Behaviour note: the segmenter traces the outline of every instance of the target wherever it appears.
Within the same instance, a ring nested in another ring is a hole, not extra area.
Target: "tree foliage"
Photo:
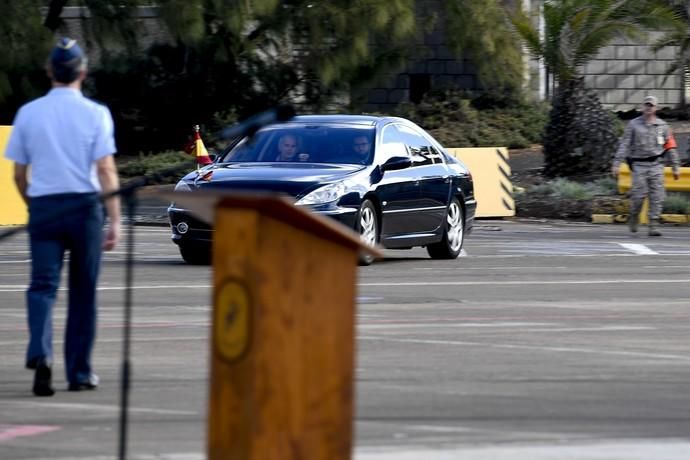
[[[209,128],[237,117],[241,118],[281,102],[290,101],[300,104],[303,110],[319,110],[351,85],[372,78],[377,69],[392,58],[401,56],[400,49],[415,32],[413,0],[341,0],[320,4],[304,0],[257,0],[250,2],[235,0],[160,0],[157,4],[170,36],[168,43],[158,43],[136,58],[107,55],[94,79],[94,89],[123,115],[121,121],[128,131],[142,134],[130,137],[131,149],[155,148],[149,144],[154,137],[159,147],[173,148],[180,144],[192,124],[200,123]],[[375,43],[383,43],[388,45],[377,49]]]
[[[209,58],[222,65],[232,64],[237,71],[249,74],[255,79],[252,89],[266,93],[269,99],[280,100],[290,97],[317,107],[323,104],[323,96],[345,88],[355,77],[364,78],[361,68],[370,68],[379,56],[373,44],[386,42],[389,46],[385,53],[402,44],[416,32],[413,0],[360,0],[356,2],[341,0],[317,3],[307,0],[257,0],[250,2],[239,0],[161,0],[159,3],[163,17],[177,45]]]
[[[443,17],[453,51],[473,61],[482,82],[489,88],[518,88],[521,76],[521,60],[516,43],[510,39],[499,0],[484,2],[461,0],[334,0],[318,3],[311,0],[85,0],[0,0],[6,13],[0,21],[0,32],[11,46],[0,57],[0,112],[7,124],[20,104],[43,93],[49,86],[42,67],[55,35],[67,31],[61,15],[66,7],[82,7],[81,39],[92,58],[91,76],[84,88],[87,94],[110,105],[115,117],[121,151],[136,151],[178,147],[193,124],[200,123],[210,130],[283,101],[298,103],[306,111],[328,109],[333,101],[359,87],[364,87],[414,54],[418,34],[436,25],[430,18]],[[139,7],[152,7],[160,16],[169,39],[147,47],[137,15]],[[19,24],[17,17],[27,18]]]
[[[0,124],[9,124],[12,120],[14,109],[28,98],[36,97],[43,92],[47,85],[44,69],[45,59],[51,44],[51,34],[42,24],[38,13],[42,2],[35,0],[0,0],[0,9],[3,13],[0,17],[0,41],[3,47],[0,57]]]
[[[192,124],[200,123],[211,129],[284,101],[299,103],[305,111],[328,109],[333,101],[359,86],[365,86],[391,67],[403,63],[413,52],[418,34],[437,24],[427,20],[434,16],[442,20],[450,46],[457,55],[472,60],[480,80],[487,89],[520,87],[523,66],[518,42],[511,37],[502,0],[473,1],[467,0],[332,0],[326,3],[309,0],[75,0],[0,0],[7,13],[0,20],[0,33],[11,38],[9,51],[0,55],[0,105],[6,122],[18,105],[44,91],[48,83],[43,75],[43,64],[54,34],[65,30],[59,16],[66,6],[82,6],[90,18],[82,22],[85,46],[93,57],[92,76],[85,88],[87,94],[112,106],[118,129],[118,143],[126,152],[179,147]],[[136,8],[155,7],[164,25],[168,39],[145,48]],[[554,0],[546,4],[592,4],[617,3],[612,0]],[[20,25],[14,18],[27,18]]]
[[[489,88],[502,88],[514,90],[521,86],[523,75],[523,59],[520,43],[514,39],[508,16],[503,6],[504,1],[494,0],[477,1],[457,0],[446,0],[448,40],[449,44],[458,56],[463,56],[470,59],[477,70],[477,75],[482,83]]]

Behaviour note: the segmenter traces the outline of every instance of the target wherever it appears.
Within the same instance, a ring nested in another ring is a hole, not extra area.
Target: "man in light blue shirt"
[[[26,358],[26,367],[35,370],[33,391],[36,396],[53,396],[51,365],[53,361],[52,332],[52,312],[56,297],[65,251],[70,251],[68,313],[64,348],[65,368],[70,392],[97,388],[98,380],[91,367],[91,356],[96,330],[96,288],[102,250],[113,250],[120,237],[120,205],[117,197],[105,201],[105,209],[110,223],[103,232],[104,214],[100,194],[112,192],[120,187],[113,156],[116,152],[113,121],[108,108],[83,97],[81,85],[86,76],[87,59],[75,40],[62,37],[51,52],[47,70],[53,86],[48,94],[21,107],[16,115],[5,156],[14,162],[14,178],[17,188],[29,207],[29,221],[28,228],[32,260],[31,281],[27,294],[28,318],[30,337]]]

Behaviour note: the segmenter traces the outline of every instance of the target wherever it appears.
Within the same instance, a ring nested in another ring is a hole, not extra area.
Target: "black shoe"
[[[36,364],[36,368],[33,386],[33,392],[35,396],[53,396],[55,392],[54,388],[52,386],[52,371],[50,367],[43,362],[41,362]]]
[[[98,386],[99,382],[99,378],[96,374],[91,374],[88,379],[88,380],[81,382],[70,383],[68,387],[68,391],[86,391],[95,390]]]

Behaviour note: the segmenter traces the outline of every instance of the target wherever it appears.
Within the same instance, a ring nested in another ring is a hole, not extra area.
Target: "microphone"
[[[236,137],[251,136],[255,134],[258,130],[267,125],[287,121],[296,115],[294,108],[289,105],[280,105],[276,107],[249,117],[232,126],[223,129],[220,133],[220,137],[225,140],[231,139]]]

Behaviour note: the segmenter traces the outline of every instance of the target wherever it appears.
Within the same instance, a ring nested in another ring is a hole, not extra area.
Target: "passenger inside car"
[[[370,154],[371,146],[370,142],[367,136],[362,135],[354,138],[352,144],[352,150],[354,153],[354,162],[360,164],[366,164]]]

